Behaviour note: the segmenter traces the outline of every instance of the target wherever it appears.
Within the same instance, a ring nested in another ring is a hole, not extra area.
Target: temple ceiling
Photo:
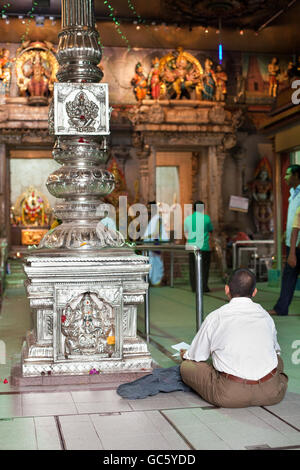
[[[98,26],[104,46],[125,47],[129,44],[133,48],[173,48],[181,45],[187,49],[216,49],[220,37],[216,33],[221,21],[222,41],[226,50],[234,50],[259,52],[298,53],[295,49],[300,40],[300,29],[297,24],[300,13],[299,0],[250,0],[246,1],[230,0],[155,0],[148,2],[142,0],[110,0],[105,3],[101,0],[95,0],[95,12]],[[32,8],[32,0],[15,0],[6,11],[10,22],[1,21],[0,29],[2,34],[3,42],[19,42],[26,29],[32,40],[47,40],[57,44],[57,36],[60,29],[60,0],[38,0],[34,13],[45,17],[43,26],[36,26],[34,19],[28,29],[27,14]],[[110,16],[111,11],[115,19],[120,22],[120,28],[128,43],[123,40]],[[23,20],[17,17],[24,14]],[[204,33],[207,27],[209,33]],[[49,16],[55,18],[50,21]],[[242,28],[243,34],[239,35]]]

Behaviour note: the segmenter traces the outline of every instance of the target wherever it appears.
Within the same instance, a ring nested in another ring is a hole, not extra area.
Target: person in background
[[[158,204],[154,201],[150,201],[147,205],[148,213],[150,217],[150,220],[143,236],[144,242],[152,242],[155,244],[159,244],[159,242],[164,241],[164,242],[169,241],[169,238],[164,227],[161,215],[159,212]],[[149,251],[149,262],[151,266],[149,274],[149,279],[152,286],[158,286],[160,285],[164,275],[164,265],[162,257],[160,251]]]
[[[297,268],[298,270],[298,275],[300,272],[300,245],[297,246],[297,241],[300,228],[300,204],[298,208],[297,208],[292,227],[289,256],[288,255],[287,263],[293,268]]]
[[[193,214],[187,216],[184,222],[184,230],[187,241],[187,248],[190,249],[194,246],[200,249],[202,254],[202,268],[203,292],[210,292],[208,285],[208,281],[211,255],[209,242],[210,234],[213,230],[213,226],[210,217],[206,214],[203,213],[204,209],[204,203],[201,201],[196,201],[193,206]],[[190,282],[193,293],[196,291],[195,258],[194,252],[189,252]]]
[[[278,315],[287,316],[289,307],[293,297],[297,281],[300,263],[300,250],[297,248],[296,253],[297,262],[294,267],[287,261],[283,270],[280,296],[273,310],[268,311],[272,315]],[[286,249],[287,259],[289,259],[290,248],[291,244],[291,237],[295,215],[298,207],[300,206],[300,165],[291,165],[286,169],[286,174],[284,178],[287,184],[291,187],[290,192],[286,229]],[[295,241],[295,247],[300,243],[300,234],[299,232],[297,238]]]
[[[225,288],[225,293],[229,300],[225,305],[212,312],[206,317],[188,350],[180,350],[183,361],[180,368],[182,380],[200,395],[203,399],[216,406],[231,408],[239,408],[251,406],[269,406],[278,403],[283,399],[287,389],[288,377],[283,371],[284,365],[279,353],[280,347],[277,341],[277,334],[274,322],[266,310],[252,300],[257,293],[255,276],[250,270],[241,268],[233,272]],[[212,364],[206,362],[211,355]]]

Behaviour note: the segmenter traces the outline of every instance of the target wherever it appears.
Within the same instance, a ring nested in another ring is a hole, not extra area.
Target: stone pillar
[[[139,166],[140,178],[140,202],[143,203],[147,203],[149,200],[150,195],[149,192],[149,187],[150,183],[149,178],[149,156],[150,152],[149,149],[145,149],[147,150],[137,152],[137,156],[139,160],[140,168]]]
[[[62,166],[48,177],[47,186],[50,193],[63,200],[56,205],[55,212],[63,223],[47,233],[36,250],[26,258],[25,272],[28,278],[26,282],[27,292],[35,318],[35,328],[27,336],[22,355],[22,373],[24,377],[33,377],[41,375],[88,375],[95,372],[150,371],[152,359],[146,344],[137,334],[137,305],[142,303],[148,286],[147,278],[150,268],[147,257],[137,255],[127,244],[120,233],[99,223],[101,217],[97,210],[102,197],[110,193],[114,187],[114,177],[100,166],[107,161],[105,134],[109,134],[109,116],[107,86],[99,83],[102,73],[98,66],[101,56],[97,32],[94,26],[93,0],[62,0],[62,25],[64,29],[59,35],[59,45],[57,55],[60,66],[54,96],[54,106],[49,110],[50,131],[58,137],[52,155]],[[78,121],[78,112],[82,113]]]
[[[10,234],[10,181],[9,160],[8,162],[6,151],[6,144],[0,144],[0,237],[10,238]]]
[[[199,163],[200,153],[198,152],[193,152],[192,157],[192,195],[193,203],[198,197],[198,179],[199,167]]]
[[[225,158],[225,154],[219,150],[216,146],[210,146],[208,149],[208,163],[209,167],[208,174],[209,183],[208,188],[209,192],[208,193],[209,199],[208,210],[207,210],[212,220],[215,231],[219,231],[220,224],[223,220],[224,214],[222,196],[222,183],[223,167]]]
[[[127,161],[130,157],[129,148],[121,146],[117,146],[112,148],[110,153],[112,158],[113,157],[116,158],[119,163],[120,163],[122,171],[125,175],[125,166]]]
[[[281,185],[281,158],[280,154],[276,152],[274,138],[272,147],[273,151],[273,169],[274,167],[273,176],[273,191],[274,195],[273,206],[273,211],[275,223],[275,251],[277,259],[277,269],[281,271],[282,261],[282,208]]]

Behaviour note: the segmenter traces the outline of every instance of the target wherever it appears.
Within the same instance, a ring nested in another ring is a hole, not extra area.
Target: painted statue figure
[[[278,63],[278,58],[274,57],[273,57],[271,62],[268,66],[269,78],[269,96],[273,97],[274,99],[277,95],[278,87],[278,76],[280,72],[280,69]]]
[[[8,95],[9,93],[10,86],[11,80],[11,71],[12,61],[10,58],[10,52],[9,50],[4,48],[0,53],[0,81],[2,86],[1,87],[1,94]]]
[[[221,65],[217,65],[215,74],[216,80],[216,86],[215,97],[216,101],[224,101],[226,97],[227,93],[227,89],[226,84],[228,77],[226,73],[223,69]]]
[[[216,77],[212,67],[213,63],[211,59],[207,58],[205,61],[203,77],[203,89],[202,96],[203,100],[207,100],[212,101],[214,98],[215,89],[216,85]]]
[[[271,177],[271,168],[268,161],[265,157],[259,164],[255,172],[255,179],[250,184],[253,201],[253,209],[256,232],[261,233],[268,233],[272,231],[273,212],[272,207],[273,195]]]
[[[150,94],[151,98],[155,100],[159,99],[160,95],[160,86],[161,88],[159,73],[159,61],[158,57],[154,57],[156,58],[152,60],[152,67],[149,74],[148,79],[148,87]]]
[[[141,101],[146,98],[147,92],[147,80],[143,72],[143,70],[142,66],[140,62],[138,62],[135,67],[135,74],[131,81],[131,85],[135,88],[133,90],[137,101]]]
[[[160,74],[162,85],[162,93],[166,98],[173,99],[191,98],[193,90],[195,90],[197,99],[201,99],[203,69],[199,61],[188,52],[184,51],[182,47],[178,47],[176,51],[165,56],[160,60]]]
[[[43,97],[47,95],[49,90],[48,86],[50,75],[50,71],[43,66],[40,53],[38,50],[33,57],[27,65],[27,69],[24,71],[24,75],[30,78],[27,89],[31,97]]]

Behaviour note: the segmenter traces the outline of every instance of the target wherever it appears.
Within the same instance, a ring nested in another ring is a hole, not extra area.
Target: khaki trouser
[[[181,364],[180,370],[183,382],[187,384],[205,400],[215,406],[231,408],[239,408],[251,406],[267,406],[279,403],[283,398],[287,389],[288,376],[283,373],[283,362],[280,356],[278,356],[278,365],[277,370],[273,377],[265,382],[257,384],[246,384],[233,381],[220,374],[213,366],[205,362],[197,362],[189,360],[184,360]]]

